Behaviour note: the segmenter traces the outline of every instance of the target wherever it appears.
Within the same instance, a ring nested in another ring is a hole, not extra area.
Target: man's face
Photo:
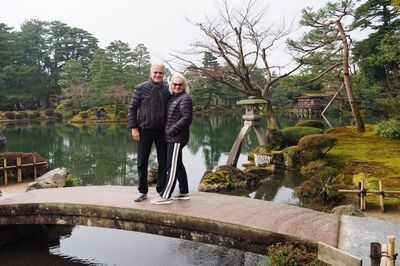
[[[151,70],[151,78],[153,82],[157,83],[161,83],[163,81],[164,71],[162,67],[158,66],[153,66]]]

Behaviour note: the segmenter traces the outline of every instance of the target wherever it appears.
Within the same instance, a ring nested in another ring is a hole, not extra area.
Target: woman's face
[[[172,81],[173,91],[175,93],[179,93],[183,92],[185,88],[184,87],[184,83],[180,78],[176,78]]]

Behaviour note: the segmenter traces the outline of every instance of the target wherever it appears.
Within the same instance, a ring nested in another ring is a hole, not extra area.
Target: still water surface
[[[262,260],[262,256],[236,250],[182,240],[134,232],[79,226],[73,228],[53,229],[46,236],[19,242],[2,248],[0,254],[0,263],[6,265],[168,265],[253,265],[258,261]],[[125,124],[106,124],[75,125],[49,122],[22,122],[3,125],[2,131],[7,137],[6,151],[37,152],[48,160],[51,168],[64,167],[75,177],[79,177],[81,185],[137,185],[136,170],[137,148],[131,139],[130,131]],[[205,117],[201,116],[194,119],[191,129],[191,139],[183,151],[184,162],[188,173],[190,191],[197,191],[197,187],[204,172],[212,169],[216,166],[225,164],[232,144],[243,123],[240,115],[216,115]],[[289,204],[299,204],[298,199],[292,195],[293,189],[303,181],[291,172],[282,176],[265,180],[258,188],[233,192],[235,194],[253,198]],[[247,152],[258,145],[254,134],[250,134],[246,141],[238,165],[247,161]],[[280,121],[283,126],[295,125],[297,119],[281,116]],[[156,158],[154,150],[149,162],[155,166]],[[131,199],[126,199],[133,201],[134,194]]]

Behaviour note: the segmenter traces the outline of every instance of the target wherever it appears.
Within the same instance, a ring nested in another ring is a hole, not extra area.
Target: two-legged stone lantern
[[[261,125],[261,120],[264,116],[260,113],[263,105],[267,103],[264,99],[256,99],[254,96],[250,96],[248,99],[237,102],[238,105],[243,105],[245,108],[245,113],[242,117],[244,121],[244,125],[238,135],[231,149],[229,156],[227,160],[227,165],[236,167],[238,159],[240,154],[243,141],[249,132],[251,128],[253,128],[257,136],[260,145],[266,145],[267,141],[266,133],[265,132]]]

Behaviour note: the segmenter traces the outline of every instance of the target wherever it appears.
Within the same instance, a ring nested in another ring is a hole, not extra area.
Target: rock
[[[365,216],[364,215],[360,209],[360,208],[354,205],[350,204],[351,205],[344,205],[338,206],[332,209],[331,213],[339,215],[360,216],[361,217]]]
[[[64,187],[66,178],[68,174],[68,172],[63,168],[57,168],[55,169],[50,171],[39,177],[33,182],[32,182],[27,186],[26,191],[28,191],[36,189],[40,189],[53,188]]]
[[[254,158],[255,166],[260,167],[264,167],[271,164],[271,162],[272,156],[263,154],[254,154]]]

